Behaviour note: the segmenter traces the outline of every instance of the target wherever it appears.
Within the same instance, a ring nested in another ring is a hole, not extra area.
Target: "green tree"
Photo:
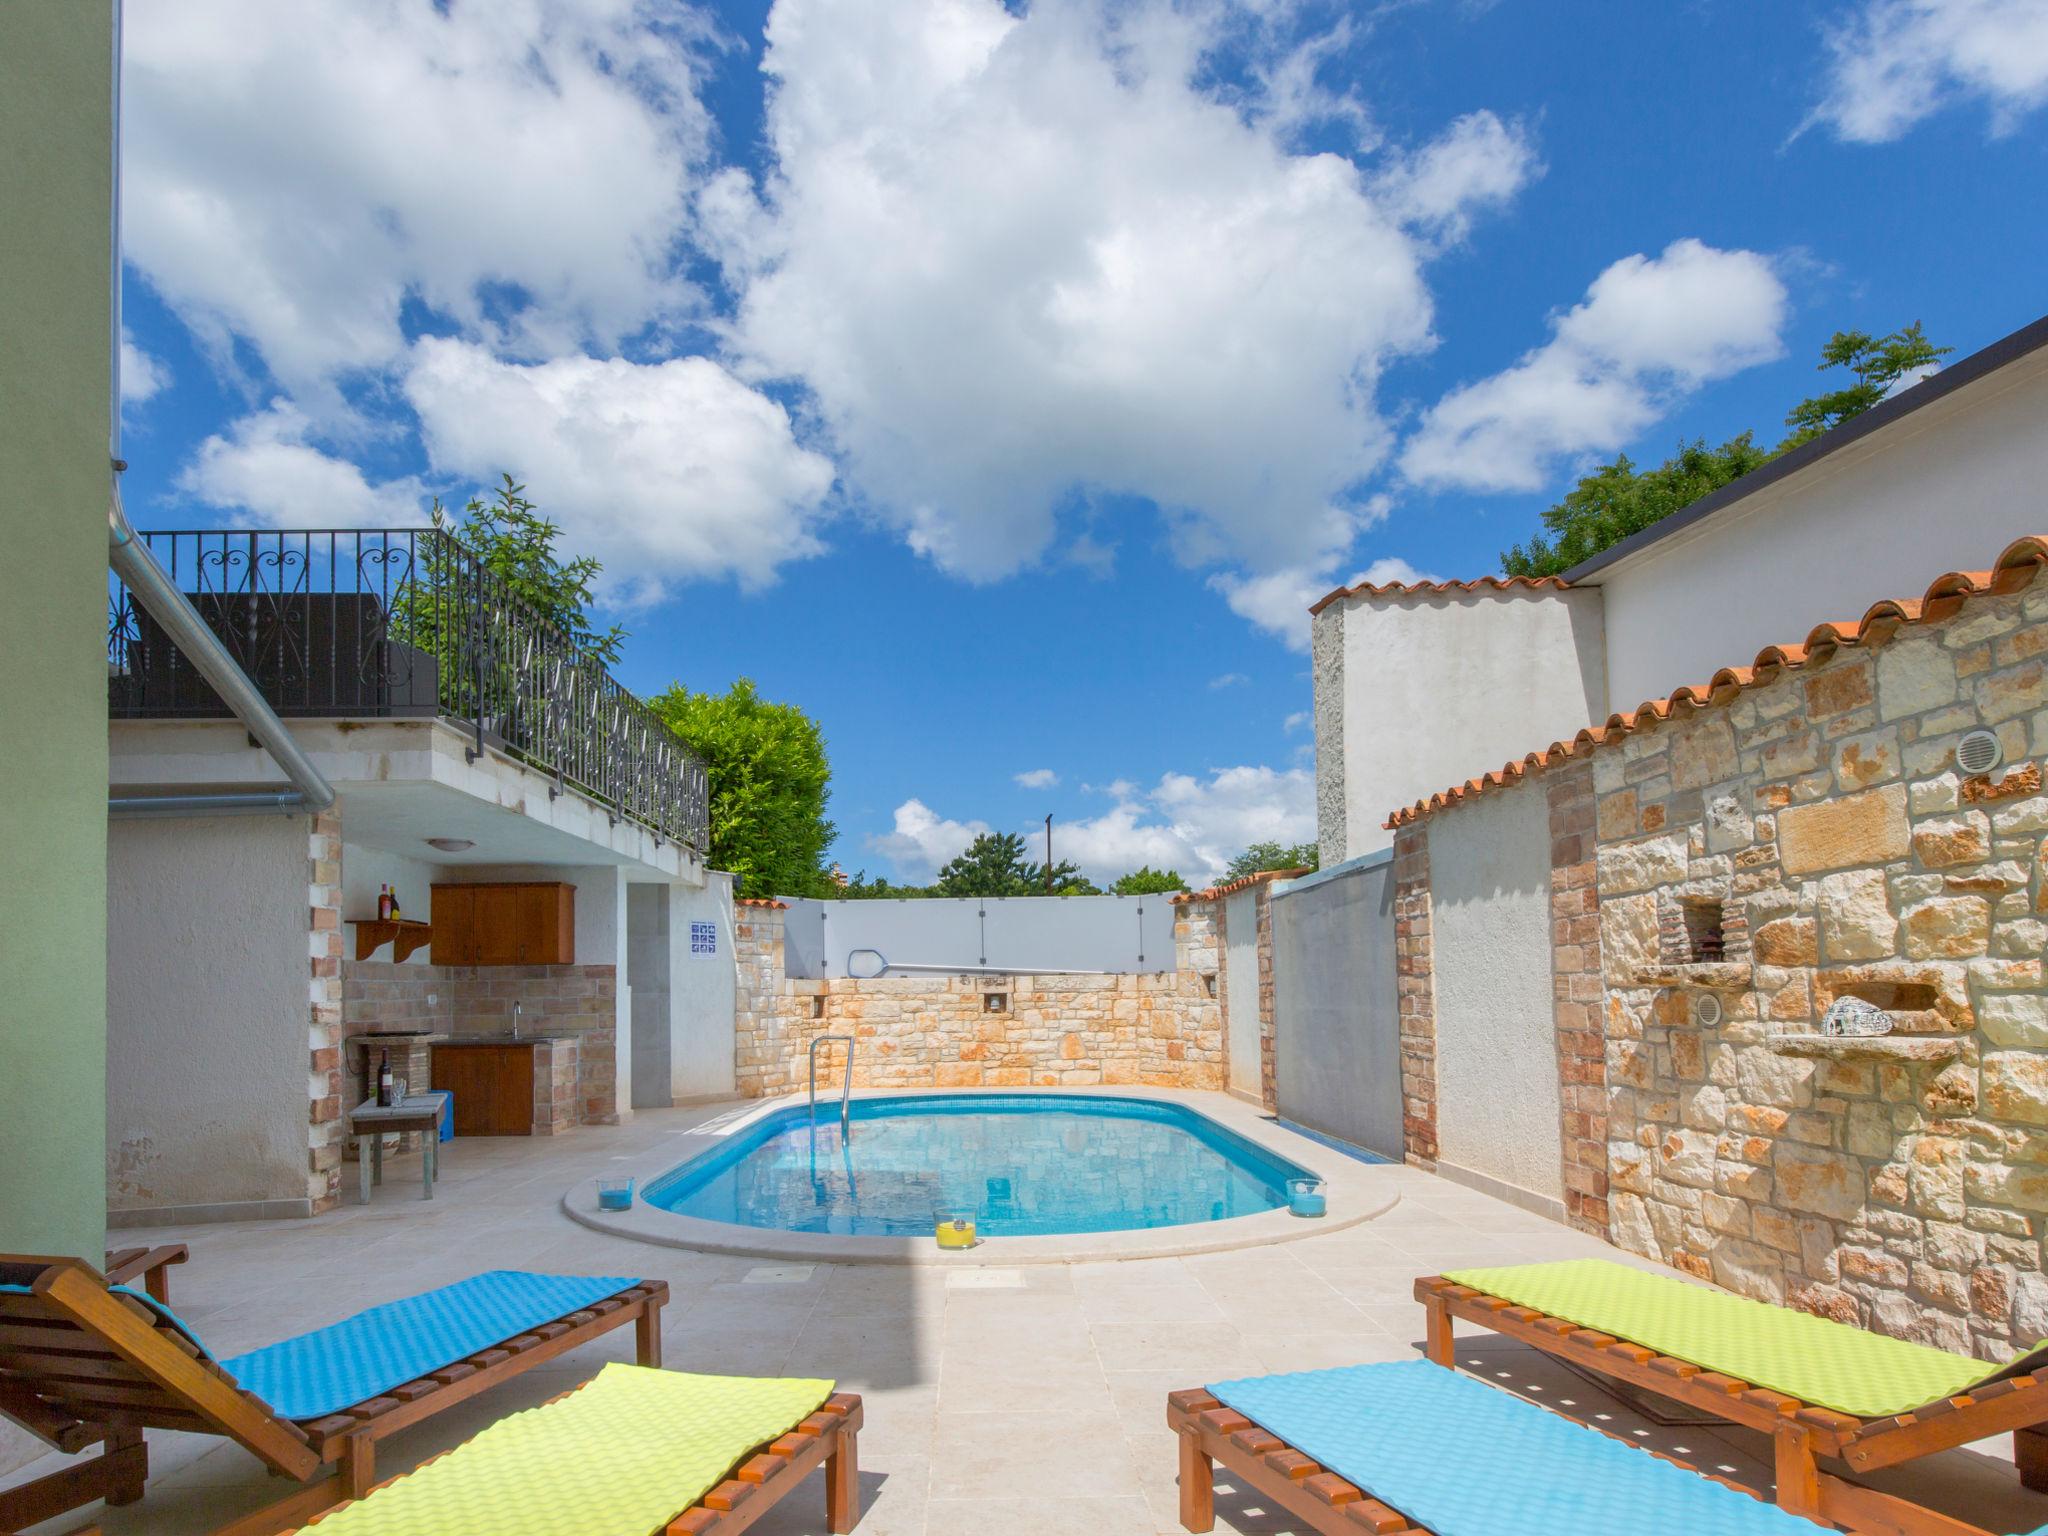
[[[1919,321],[1881,338],[1857,331],[1835,333],[1823,349],[1819,371],[1844,366],[1857,378],[1854,384],[1804,400],[1786,416],[1786,425],[1794,429],[1777,451],[1784,452],[1877,405],[1906,376],[1934,365],[1954,348],[1933,346],[1925,337]]]
[[[1801,400],[1784,418],[1793,431],[1773,449],[1759,448],[1748,431],[1710,449],[1702,439],[1681,443],[1675,455],[1651,469],[1639,470],[1625,454],[1580,479],[1565,497],[1539,515],[1545,532],[1502,553],[1501,566],[1507,576],[1555,576],[1879,403],[1903,379],[1954,350],[1931,345],[1917,322],[1882,338],[1859,332],[1836,332],[1823,348],[1818,370],[1845,367],[1856,377],[1853,384]]]
[[[1254,843],[1233,859],[1227,867],[1220,883],[1227,883],[1260,872],[1284,869],[1316,869],[1319,865],[1319,849],[1316,843],[1304,843],[1290,846],[1269,840]]]
[[[555,551],[561,528],[538,512],[537,505],[525,496],[526,487],[504,474],[487,499],[471,498],[458,522],[436,498],[430,510],[434,526],[459,538],[511,595],[539,613],[580,648],[608,667],[619,662],[627,632],[616,624],[601,632],[591,623],[592,587],[603,566],[595,557],[583,556],[564,562]]]
[[[1023,835],[1013,833],[987,833],[981,835],[939,871],[931,892],[940,896],[965,897],[1101,894],[1071,862],[1059,861],[1053,867],[1049,891],[1045,865],[1027,860]]]
[[[1188,888],[1178,872],[1170,869],[1154,870],[1148,864],[1135,871],[1127,873],[1114,882],[1110,889],[1113,894],[1130,896],[1138,895],[1176,893]]]
[[[1767,462],[1774,455],[1755,446],[1751,434],[1745,432],[1710,450],[1702,440],[1681,444],[1676,455],[1657,466],[1640,472],[1625,453],[1583,478],[1561,501],[1540,514],[1551,540],[1538,535],[1502,554],[1502,569],[1510,576],[1538,577],[1558,574]]]
[[[916,899],[927,898],[935,894],[932,887],[894,884],[881,875],[870,877],[863,869],[849,879],[845,885],[828,894],[840,899]]]
[[[752,680],[741,678],[724,694],[692,692],[678,683],[648,702],[672,731],[707,763],[710,791],[710,866],[735,873],[742,893],[755,896],[827,896],[837,894],[824,858],[836,830],[825,815],[831,774],[825,743],[817,724],[795,706],[762,700]]]

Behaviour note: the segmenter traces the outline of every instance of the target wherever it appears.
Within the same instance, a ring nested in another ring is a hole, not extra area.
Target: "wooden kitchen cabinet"
[[[432,959],[435,964],[485,966],[575,963],[574,886],[563,882],[488,883],[432,885]]]
[[[532,1135],[535,1115],[535,1049],[531,1043],[466,1042],[460,1040],[437,1043],[432,1049],[431,1074],[434,1089],[453,1093],[455,1136]]]

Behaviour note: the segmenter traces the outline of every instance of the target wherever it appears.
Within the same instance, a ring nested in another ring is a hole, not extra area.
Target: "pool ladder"
[[[831,1041],[843,1042],[846,1047],[842,1092],[841,1115],[843,1137],[850,1129],[850,1095],[853,1072],[853,1057],[856,1043],[853,1036],[842,1034],[823,1034],[814,1038],[809,1047],[809,1098],[811,1118],[815,1121],[818,1064],[817,1053],[820,1046]]]

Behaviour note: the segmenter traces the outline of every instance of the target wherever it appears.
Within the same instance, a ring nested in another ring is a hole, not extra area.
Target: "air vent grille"
[[[1973,776],[1987,773],[1998,767],[2003,759],[2003,750],[1997,735],[1989,730],[1980,729],[1967,732],[1959,741],[1956,750],[1956,763],[1964,773]]]

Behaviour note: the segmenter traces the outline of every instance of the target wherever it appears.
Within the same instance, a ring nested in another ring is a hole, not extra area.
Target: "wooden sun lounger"
[[[2029,1488],[2048,1491],[2048,1373],[2012,1375],[1905,1414],[1867,1419],[1816,1406],[1649,1349],[1436,1276],[1417,1279],[1414,1293],[1426,1308],[1426,1355],[1441,1366],[1454,1367],[1453,1321],[1463,1319],[1543,1350],[1567,1362],[1756,1430],[1774,1442],[1778,1505],[1787,1511],[1879,1536],[1981,1536],[1977,1528],[1901,1498],[1854,1484],[1819,1468],[1821,1458],[1835,1458],[1857,1472],[1871,1472],[2012,1431],[2022,1483]]]
[[[664,1525],[660,1536],[737,1536],[795,1490],[820,1463],[825,1466],[826,1529],[834,1536],[848,1536],[859,1520],[857,1435],[863,1424],[862,1399],[856,1394],[835,1394],[798,1425],[733,1467],[729,1476]],[[316,1514],[306,1524],[310,1528],[347,1505],[339,1505]],[[588,1536],[638,1536],[642,1533],[592,1532]],[[549,1400],[550,1405],[568,1398],[578,1388]],[[377,1486],[403,1481],[404,1473]]]
[[[1322,1536],[1434,1536],[1430,1531],[1222,1403],[1204,1388],[1175,1391],[1168,1395],[1166,1423],[1179,1439],[1179,1519],[1185,1530],[1198,1536],[1214,1529],[1214,1469],[1221,1463],[1238,1489],[1256,1494],[1258,1502],[1283,1510]],[[1655,1450],[1647,1453],[1762,1502],[1753,1490]],[[1503,1534],[1515,1531],[1511,1491],[1503,1490]]]
[[[170,1265],[186,1263],[190,1257],[187,1245],[181,1243],[154,1247],[133,1247],[109,1250],[106,1256],[105,1276],[109,1284],[129,1284],[139,1277],[147,1294],[166,1307],[170,1302],[168,1269]]]
[[[630,1322],[635,1326],[638,1364],[660,1365],[660,1309],[668,1297],[665,1281],[643,1281],[337,1413],[299,1422],[281,1419],[175,1328],[139,1300],[109,1290],[109,1278],[77,1259],[0,1254],[0,1276],[30,1286],[30,1294],[0,1294],[0,1412],[57,1449],[74,1454],[100,1444],[98,1456],[0,1493],[0,1531],[14,1531],[100,1498],[118,1506],[141,1498],[147,1473],[146,1428],[218,1434],[241,1444],[276,1474],[307,1485],[267,1509],[223,1529],[219,1536],[268,1536],[344,1499],[360,1496],[373,1483],[376,1442]]]

